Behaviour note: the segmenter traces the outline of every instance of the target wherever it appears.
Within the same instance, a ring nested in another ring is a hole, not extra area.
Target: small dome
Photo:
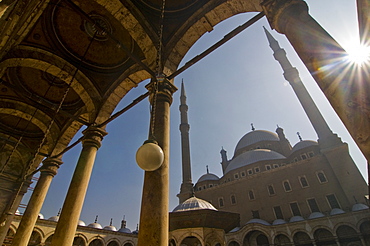
[[[78,221],[78,226],[86,226],[85,222],[81,220]]]
[[[211,180],[215,180],[215,181],[219,180],[219,177],[217,175],[210,173],[208,173],[203,175],[198,179],[197,183],[204,181]]]
[[[239,150],[244,148],[250,145],[257,143],[261,141],[279,141],[279,138],[277,134],[269,131],[261,130],[255,130],[244,135],[239,141],[235,149],[234,155],[238,150]]]
[[[117,231],[123,233],[129,233],[130,235],[131,231],[129,228],[121,228]]]
[[[38,219],[44,219],[44,218],[43,214],[39,213],[38,215]]]
[[[266,221],[261,219],[257,219],[255,218],[250,220],[245,224],[247,224],[256,223],[266,225],[271,225]]]
[[[112,225],[108,225],[110,226],[106,226],[102,229],[104,230],[113,231],[117,231],[116,227]]]
[[[318,142],[311,140],[304,140],[302,141],[301,141],[294,145],[294,147],[292,149],[292,153],[298,150],[303,149],[310,146],[314,146],[318,145]]]
[[[279,225],[287,223],[285,220],[281,219],[277,219],[273,221],[272,225]]]
[[[325,215],[320,212],[314,212],[310,214],[308,218],[309,219],[314,219],[324,217],[324,216]]]
[[[230,231],[230,233],[239,231],[240,229],[240,227],[236,227]]]
[[[300,216],[294,216],[290,218],[289,222],[293,222],[304,221],[304,218]]]
[[[94,222],[94,223],[89,224],[87,227],[99,229],[103,229],[101,225],[98,223]]]
[[[334,215],[346,213],[341,209],[337,208],[333,208],[330,213],[331,216]]]
[[[177,207],[173,208],[175,209],[171,212],[179,212],[195,210],[201,210],[206,209],[213,210],[217,211],[217,210],[213,205],[206,201],[195,197],[196,196],[193,196],[177,206]]]
[[[259,161],[268,160],[273,160],[286,159],[286,157],[281,154],[271,150],[263,149],[255,149],[243,153],[237,156],[233,159],[231,160],[229,164],[225,170],[225,174],[232,170],[255,163]]]
[[[353,205],[352,210],[353,212],[363,210],[368,209],[370,208],[366,205],[361,203],[356,203],[358,204]]]
[[[59,218],[59,216],[53,216],[48,219],[50,221],[58,222]]]

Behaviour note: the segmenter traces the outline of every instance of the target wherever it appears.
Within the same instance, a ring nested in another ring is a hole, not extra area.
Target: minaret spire
[[[188,123],[188,117],[187,113],[188,109],[188,106],[186,102],[186,95],[183,80],[181,86],[180,105],[179,107],[181,118],[180,130],[181,134],[182,161],[182,182],[179,195],[178,195],[180,203],[181,203],[192,196],[193,186],[191,174],[190,148],[189,134],[190,126]]]
[[[293,89],[300,102],[306,113],[318,136],[319,141],[323,147],[327,147],[335,145],[342,143],[340,139],[333,133],[327,124],[310,95],[303,84],[299,76],[298,70],[292,66],[287,57],[285,50],[280,47],[277,40],[275,40],[271,34],[264,28],[265,32],[271,48],[274,52],[274,57],[279,63],[283,69],[285,79],[289,82]]]

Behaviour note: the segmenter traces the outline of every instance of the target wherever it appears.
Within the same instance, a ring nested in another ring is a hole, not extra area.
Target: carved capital
[[[157,101],[165,101],[169,103],[170,104],[172,104],[172,97],[173,93],[177,91],[177,87],[172,84],[165,76],[162,76],[157,78],[158,87],[157,94]],[[155,81],[152,80],[147,86],[146,84],[146,89],[151,93],[149,99],[152,105],[153,101],[153,98],[155,90]]]
[[[290,22],[304,21],[308,19],[309,16],[307,3],[302,0],[265,0],[261,2],[261,5],[267,18],[272,29],[274,29],[280,33],[285,34],[287,24]]]
[[[56,175],[59,168],[63,163],[59,158],[54,158],[50,157],[52,158],[48,158],[43,161],[43,165],[40,169],[41,174],[46,175],[50,175],[54,177]]]
[[[101,141],[104,139],[102,138],[108,134],[103,128],[94,126],[89,126],[88,128],[83,131],[84,136],[82,141],[83,147],[92,146],[97,148],[98,150],[101,146]]]

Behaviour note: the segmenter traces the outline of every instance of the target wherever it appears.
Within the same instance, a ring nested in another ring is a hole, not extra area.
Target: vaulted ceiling
[[[36,167],[44,156],[57,154],[67,146],[78,129],[84,124],[100,123],[108,118],[118,103],[128,91],[142,81],[155,75],[158,71],[157,50],[162,46],[161,62],[165,74],[169,75],[173,73],[188,50],[204,33],[211,31],[216,24],[238,13],[262,11],[258,0],[181,0],[165,0],[165,13],[161,13],[163,2],[158,0],[54,0],[48,1],[24,0],[11,2],[5,1],[0,10],[0,147],[4,157],[1,158],[2,174],[8,173],[11,177],[16,178],[12,173],[13,165],[24,166],[16,175],[23,175]],[[161,25],[163,33],[161,43],[159,40]]]

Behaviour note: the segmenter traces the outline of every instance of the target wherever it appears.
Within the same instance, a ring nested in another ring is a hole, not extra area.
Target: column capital
[[[84,135],[82,142],[83,146],[92,146],[97,148],[98,150],[101,146],[101,141],[104,139],[102,138],[108,134],[103,128],[99,127],[92,125],[94,126],[90,126],[82,132]]]
[[[172,97],[173,93],[177,91],[177,87],[172,83],[164,76],[159,76],[161,77],[157,77],[158,88],[157,95],[157,100],[169,102],[167,103],[172,104]],[[149,99],[152,104],[155,87],[154,89],[155,81],[154,82],[153,78],[149,84],[145,86],[146,88],[151,94],[149,98]]]
[[[296,21],[299,19],[303,21],[308,19],[309,16],[308,11],[308,5],[302,0],[262,0],[261,5],[267,18],[269,22],[271,27],[280,33],[285,34],[285,28],[287,24],[292,21]]]
[[[56,175],[59,168],[63,163],[60,158],[48,157],[50,158],[46,158],[43,162],[43,166],[40,169],[41,174],[45,174],[50,175],[54,177]]]

